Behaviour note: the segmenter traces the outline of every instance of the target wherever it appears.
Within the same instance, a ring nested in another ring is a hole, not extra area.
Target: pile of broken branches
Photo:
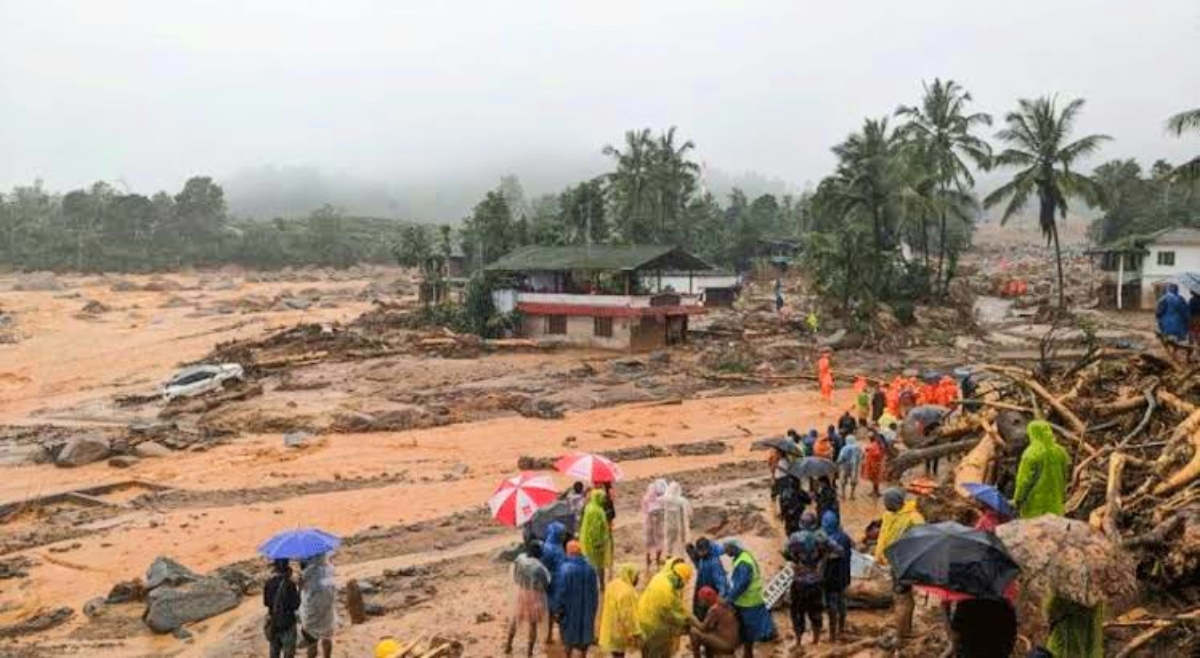
[[[981,367],[988,374],[976,400],[962,402],[963,413],[954,414],[929,445],[903,453],[889,465],[893,476],[935,457],[965,453],[954,471],[955,486],[968,482],[991,482],[1011,497],[1017,463],[1026,444],[1023,426],[1035,417],[1049,420],[1072,459],[1072,471],[1067,493],[1067,516],[1088,522],[1138,558],[1138,575],[1148,595],[1181,612],[1188,623],[1155,626],[1176,633],[1200,635],[1200,625],[1193,623],[1200,605],[1200,366],[1183,365],[1146,353],[1131,355],[1096,350],[1084,360],[1058,373],[1032,372],[1011,366],[991,365]]]

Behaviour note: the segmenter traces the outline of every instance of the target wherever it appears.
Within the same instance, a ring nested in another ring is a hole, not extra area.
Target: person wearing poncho
[[[687,498],[683,496],[681,485],[677,482],[670,482],[661,501],[663,512],[664,543],[667,554],[678,557],[686,554],[686,546],[689,541],[691,510],[691,505]]]
[[[1088,658],[1103,658],[1105,654],[1103,626],[1105,614],[1103,604],[1092,606],[1086,606],[1064,598],[1053,596],[1048,601],[1046,607],[1046,616],[1052,627],[1046,646],[1055,657]]]
[[[330,658],[333,653],[333,638],[337,624],[336,606],[337,602],[336,584],[333,567],[329,562],[326,554],[319,554],[302,563],[301,582],[301,604],[299,610],[302,637],[308,642],[307,658],[316,658],[318,643],[325,658]]]
[[[641,502],[641,511],[643,518],[644,544],[646,555],[646,564],[648,569],[652,562],[652,554],[654,564],[661,565],[663,553],[665,549],[665,533],[663,525],[663,514],[662,499],[665,495],[668,487],[667,480],[660,478],[649,484]]]
[[[702,537],[696,541],[694,547],[689,546],[688,553],[694,564],[696,571],[695,593],[693,599],[693,614],[699,619],[703,620],[709,604],[702,600],[699,595],[700,590],[707,586],[720,596],[724,596],[729,587],[726,573],[721,561],[723,551],[720,545],[706,538]]]
[[[730,539],[723,542],[724,552],[734,561],[730,587],[725,599],[732,603],[742,624],[742,637],[746,656],[753,656],[753,643],[768,641],[776,635],[770,612],[766,607],[763,592],[763,583],[761,571],[756,560],[738,539]]]
[[[550,575],[541,560],[541,542],[535,542],[515,559],[512,570],[514,589],[513,609],[509,621],[505,654],[511,653],[518,626],[527,625],[529,630],[527,650],[527,655],[532,657],[537,637],[537,624],[548,615],[547,593],[549,589]]]
[[[855,435],[848,435],[845,439],[845,443],[837,455],[836,461],[839,471],[839,480],[841,488],[842,499],[854,499],[859,479],[860,471],[864,457],[862,449]]]
[[[672,561],[651,579],[638,601],[637,612],[638,623],[643,637],[642,656],[646,658],[670,658],[678,650],[681,636],[688,631],[691,618],[684,605],[683,590],[694,573],[692,567],[681,561]]]
[[[566,647],[566,657],[570,658],[577,653],[581,656],[586,656],[588,647],[595,643],[595,622],[599,601],[599,590],[596,572],[582,555],[579,541],[572,541],[567,544],[567,556],[561,565],[555,577],[552,611],[558,620],[562,642]]]
[[[580,524],[579,539],[583,554],[598,574],[599,582],[604,583],[606,574],[611,567],[612,561],[612,535],[604,502],[605,496],[604,490],[592,490],[589,501],[584,509]]]
[[[616,577],[607,584],[603,598],[603,607],[599,627],[599,648],[615,657],[623,656],[638,649],[641,645],[641,631],[638,623],[637,612],[639,598],[635,588],[638,581],[638,568],[631,564],[621,564],[616,566]]]
[[[916,500],[907,500],[903,490],[896,488],[889,488],[883,494],[884,510],[879,537],[875,545],[874,558],[879,565],[888,565],[885,551],[911,527],[925,523],[923,516],[917,511]],[[897,631],[902,639],[911,636],[913,614],[915,607],[911,584],[902,582],[893,582]]]
[[[1044,420],[1030,422],[1027,431],[1030,441],[1022,455],[1018,469],[1014,501],[1021,518],[1031,518],[1045,514],[1064,515],[1066,485],[1070,476],[1070,458],[1066,451],[1056,442],[1051,425]]]
[[[545,538],[541,548],[541,561],[550,575],[550,584],[548,590],[548,600],[553,602],[557,583],[557,574],[566,556],[563,543],[566,531],[565,527],[561,522],[555,521],[547,525]],[[547,631],[546,644],[550,643],[553,638],[553,630],[555,622],[553,613],[547,623]]]

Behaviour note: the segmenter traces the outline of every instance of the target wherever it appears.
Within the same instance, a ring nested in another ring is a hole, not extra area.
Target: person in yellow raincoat
[[[612,564],[612,539],[610,526],[605,508],[605,494],[603,490],[597,489],[592,491],[588,502],[584,509],[580,524],[579,539],[584,557],[596,571],[601,585],[606,582],[605,577]]]
[[[616,566],[616,575],[605,590],[599,627],[598,645],[601,651],[610,653],[615,658],[623,657],[628,652],[636,651],[641,646],[641,632],[637,617],[638,595],[635,589],[639,575],[637,567],[631,564],[621,564]]]
[[[691,617],[683,602],[683,590],[693,574],[693,567],[681,561],[670,561],[667,566],[652,578],[638,601],[637,612],[638,623],[643,637],[642,658],[670,658],[678,650],[681,636],[689,630]]]
[[[1018,469],[1014,500],[1021,518],[1031,518],[1045,514],[1063,515],[1065,510],[1065,493],[1070,474],[1070,458],[1067,452],[1056,442],[1051,425],[1043,419],[1029,423],[1027,432],[1030,442],[1022,454]]]
[[[885,511],[882,516],[880,531],[873,556],[879,565],[887,565],[885,550],[913,526],[924,524],[925,520],[917,509],[916,500],[907,500],[903,490],[893,487],[884,491],[883,496]],[[893,584],[897,633],[903,638],[911,636],[913,614],[915,607],[911,584],[895,582]]]

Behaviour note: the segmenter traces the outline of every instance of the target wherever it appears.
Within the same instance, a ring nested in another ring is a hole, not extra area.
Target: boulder
[[[146,595],[146,590],[145,586],[140,579],[119,582],[113,586],[105,600],[108,604],[117,604],[143,600]]]
[[[108,457],[112,451],[109,439],[101,436],[83,436],[73,438],[67,441],[57,453],[55,460],[56,465],[62,467],[74,467],[102,460]]]
[[[332,425],[335,430],[343,432],[352,432],[369,431],[374,427],[378,419],[373,415],[361,412],[346,412],[339,413],[334,417]]]
[[[140,458],[147,459],[162,458],[170,456],[173,451],[162,444],[152,441],[147,441],[137,444],[133,449],[133,454]]]
[[[171,586],[176,586],[200,580],[200,576],[171,558],[159,555],[153,562],[147,570],[145,579],[146,589],[151,590],[164,585]]]
[[[128,468],[137,464],[140,460],[138,457],[130,455],[123,455],[119,456],[113,457],[108,460],[108,466],[116,468]]]
[[[148,597],[144,621],[155,633],[172,633],[186,624],[207,619],[236,607],[240,601],[240,595],[223,580],[216,578],[205,578],[179,586],[169,586],[159,587],[151,591]]]

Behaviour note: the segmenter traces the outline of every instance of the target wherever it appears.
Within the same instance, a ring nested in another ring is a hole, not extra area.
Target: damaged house
[[[494,275],[507,275],[509,283],[493,293],[497,308],[502,312],[521,311],[521,336],[552,340],[578,346],[637,351],[649,350],[686,341],[689,316],[704,313],[701,295],[674,291],[662,283],[663,276],[688,277],[713,269],[705,261],[677,247],[656,245],[526,246],[510,253],[485,268]],[[696,286],[680,287],[686,290],[698,290]]]

